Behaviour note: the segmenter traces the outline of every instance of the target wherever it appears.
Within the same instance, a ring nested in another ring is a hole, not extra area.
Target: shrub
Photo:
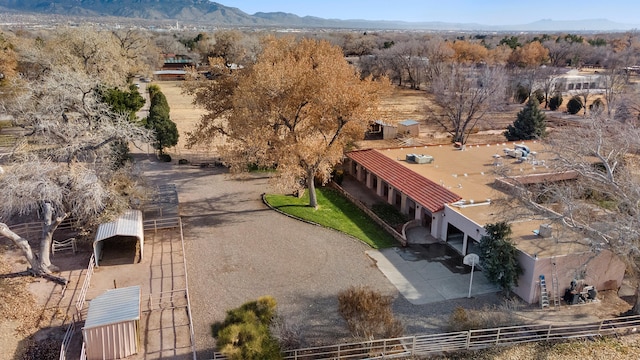
[[[384,202],[380,202],[372,205],[371,210],[381,219],[386,223],[394,227],[402,225],[408,221],[408,217],[404,214],[399,211],[396,207],[388,203]]]
[[[385,296],[367,287],[352,287],[343,291],[338,294],[339,308],[339,312],[346,321],[349,328],[353,336],[367,339],[384,338],[393,338],[402,336],[404,330],[400,321],[394,318],[391,308],[392,297]]]
[[[288,324],[281,316],[276,316],[272,322],[270,326],[270,331],[272,335],[278,342],[282,350],[291,350],[300,348],[302,346],[303,342],[301,330],[299,326]]]
[[[255,301],[247,302],[238,308],[227,311],[227,315],[223,324],[214,324],[212,328],[214,335],[217,339],[217,345],[220,351],[229,359],[238,360],[281,359],[280,345],[271,334],[269,328],[275,316],[276,300],[270,296],[264,296]]]
[[[515,101],[521,104],[525,102],[528,98],[529,97],[530,89],[526,86],[519,84],[516,89],[515,96],[514,94]]]
[[[543,90],[541,89],[536,89],[533,94],[535,99],[537,100],[540,105],[545,99],[545,94]]]
[[[163,153],[158,156],[159,160],[163,162],[171,162],[172,160],[171,156],[169,154]]]
[[[576,114],[583,108],[583,104],[581,99],[577,96],[575,96],[571,98],[567,104],[567,111],[571,114]]]
[[[335,169],[332,173],[332,178],[335,183],[339,185],[341,185],[344,179],[344,170],[342,169]]]
[[[189,160],[185,159],[179,159],[178,162],[179,165],[184,165],[189,164]]]
[[[501,305],[485,306],[481,309],[465,309],[461,307],[457,307],[451,314],[448,321],[447,331],[464,331],[476,329],[496,328],[506,326],[515,326],[520,325],[524,322],[517,314],[522,305],[518,300],[506,299]]]
[[[553,111],[557,110],[561,105],[563,101],[563,97],[562,97],[561,93],[555,93],[549,100],[549,108]]]
[[[604,110],[604,103],[601,98],[596,98],[593,102],[589,107],[589,110],[592,112],[599,112]]]

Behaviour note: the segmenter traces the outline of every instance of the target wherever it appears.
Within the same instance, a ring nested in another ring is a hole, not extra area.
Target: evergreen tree
[[[128,87],[128,91],[124,91],[117,88],[110,88],[102,89],[101,93],[102,101],[110,105],[113,111],[117,113],[125,113],[129,115],[129,119],[133,121],[136,119],[136,112],[140,110],[145,104],[145,100],[139,92],[137,88],[133,83]]]
[[[153,146],[159,151],[161,155],[164,154],[164,149],[168,147],[175,146],[178,142],[179,135],[176,124],[170,119],[170,108],[164,95],[156,85],[148,86],[150,97],[150,105],[149,114],[145,121],[145,127],[154,131],[156,138]]]
[[[138,119],[136,113],[145,105],[145,100],[139,92],[137,87],[132,83],[127,90],[121,90],[117,87],[109,88],[101,88],[99,92],[101,101],[109,105],[114,113],[123,114],[127,114],[131,122],[136,122]],[[112,168],[118,169],[125,165],[130,159],[128,143],[121,141],[115,141],[110,145],[114,154]]]
[[[488,235],[482,237],[479,247],[480,249],[480,262],[484,273],[489,281],[501,287],[508,295],[513,287],[517,286],[518,278],[524,272],[517,260],[517,249],[511,241],[510,236],[512,232],[510,225],[505,222],[499,222],[494,224],[488,224],[484,227]]]
[[[534,98],[531,98],[523,109],[518,113],[517,118],[511,126],[510,124],[504,134],[508,141],[524,140],[528,140],[542,138],[546,136],[546,116],[540,109],[538,101]]]

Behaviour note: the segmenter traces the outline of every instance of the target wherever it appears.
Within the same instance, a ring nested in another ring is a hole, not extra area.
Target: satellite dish
[[[471,253],[467,255],[466,255],[463,260],[463,264],[471,266],[475,266],[474,265],[479,263],[479,257],[477,254]]]

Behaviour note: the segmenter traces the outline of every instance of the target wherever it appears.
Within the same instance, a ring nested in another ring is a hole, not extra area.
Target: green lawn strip
[[[396,240],[356,206],[333,189],[325,188],[317,189],[318,208],[314,209],[308,206],[308,190],[302,198],[286,195],[269,194],[265,196],[266,201],[273,207],[287,214],[331,228],[335,229],[355,237],[377,249],[389,247],[397,245]]]

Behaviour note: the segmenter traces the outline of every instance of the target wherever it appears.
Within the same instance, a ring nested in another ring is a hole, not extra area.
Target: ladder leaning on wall
[[[541,308],[549,307],[549,295],[547,289],[546,281],[544,275],[540,275],[539,277],[540,287],[540,302]]]
[[[555,260],[553,260],[552,265],[552,287],[553,295],[552,293],[553,298],[554,308],[558,309],[560,305],[560,296],[558,287],[558,277],[557,268]]]

